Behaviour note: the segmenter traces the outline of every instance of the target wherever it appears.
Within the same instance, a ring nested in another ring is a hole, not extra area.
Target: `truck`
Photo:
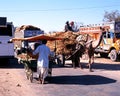
[[[21,26],[16,28],[15,35],[16,38],[26,38],[36,36],[42,34],[44,34],[44,31],[37,27],[30,25],[23,25]],[[25,52],[28,45],[29,43],[29,46],[33,46],[35,42],[32,42],[28,41],[30,42],[24,41],[20,42],[22,41],[16,41],[14,42],[16,49],[16,55],[18,55]]]
[[[14,30],[15,30],[14,26],[12,22],[7,22],[7,17],[0,17],[0,60],[4,60],[7,61],[11,58],[14,58],[14,44],[11,40],[14,36]]]
[[[88,33],[94,38],[92,39],[97,39],[99,34],[98,33],[100,32],[99,27],[104,27],[106,29],[103,35],[103,36],[102,40],[100,44],[95,50],[95,54],[100,54],[100,56],[105,58],[108,57],[113,61],[116,61],[120,59],[120,21],[115,21],[117,22],[109,22],[98,24],[93,24],[85,26],[80,27],[80,32],[83,33]]]

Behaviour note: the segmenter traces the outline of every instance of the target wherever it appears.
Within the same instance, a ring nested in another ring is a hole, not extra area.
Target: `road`
[[[34,79],[32,84],[28,79],[27,81],[25,73],[23,66],[23,65],[18,64],[13,60],[11,60],[10,65],[9,67],[1,67],[0,70],[0,84],[1,82],[0,89],[0,96],[44,96],[120,96],[120,90],[119,92],[120,86],[120,62],[111,62],[111,60],[109,59],[101,58],[97,57],[96,59],[95,57],[95,63],[93,66],[93,68],[94,72],[89,72],[88,68],[86,67],[82,69],[78,68],[75,69],[71,67],[71,61],[66,61],[66,63],[65,67],[61,67],[57,65],[54,65],[52,73],[51,83],[50,81],[48,84],[40,85],[39,82]],[[85,65],[87,62],[87,60],[81,60],[81,63]],[[34,74],[34,78],[35,76],[37,74]]]

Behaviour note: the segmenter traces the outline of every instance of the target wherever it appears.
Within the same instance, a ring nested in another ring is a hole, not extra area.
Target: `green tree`
[[[106,22],[116,21],[120,21],[120,12],[117,10],[113,11],[110,12],[106,11],[105,10],[104,17],[103,21]]]

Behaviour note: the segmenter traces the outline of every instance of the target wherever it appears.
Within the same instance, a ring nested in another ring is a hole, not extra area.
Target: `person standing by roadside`
[[[46,47],[47,40],[42,40],[42,44],[37,47],[33,52],[33,56],[34,55],[38,54],[37,67],[37,72],[39,76],[41,84],[44,84],[44,81],[48,74],[49,64],[50,48],[47,46]]]

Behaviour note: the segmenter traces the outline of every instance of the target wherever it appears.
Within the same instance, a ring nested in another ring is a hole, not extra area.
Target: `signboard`
[[[24,37],[29,37],[36,36],[42,34],[43,34],[43,32],[39,30],[24,30]]]

